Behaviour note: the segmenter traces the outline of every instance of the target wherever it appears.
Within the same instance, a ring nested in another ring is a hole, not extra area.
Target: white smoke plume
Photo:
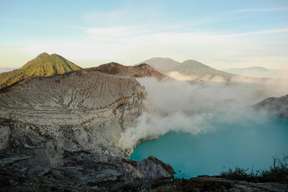
[[[147,109],[138,120],[137,126],[129,128],[123,133],[119,144],[125,149],[132,149],[137,143],[143,139],[147,139],[156,138],[171,131],[181,131],[194,134],[204,133],[213,130],[213,119],[220,118],[224,121],[233,122],[241,122],[242,119],[248,120],[252,118],[256,118],[251,106],[270,96],[279,96],[284,93],[288,93],[287,87],[279,92],[281,86],[276,82],[269,81],[262,84],[249,84],[249,83],[229,85],[221,84],[193,84],[188,82],[171,80],[163,81],[159,81],[149,78],[143,78],[138,81],[146,88],[147,93]]]

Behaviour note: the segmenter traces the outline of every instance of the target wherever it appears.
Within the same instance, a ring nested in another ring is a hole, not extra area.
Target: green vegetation
[[[46,53],[43,53],[39,55],[39,56],[25,64],[22,68],[9,72],[7,72],[0,74],[0,89],[6,87],[10,86],[16,83],[32,77],[45,77],[52,76],[58,74],[62,74],[74,71],[80,70],[81,68],[75,64],[69,61],[61,56],[56,54],[52,54],[50,55]]]
[[[274,182],[288,184],[288,156],[282,159],[274,159],[273,164],[270,168],[270,169],[263,171],[249,171],[249,169],[240,169],[242,168],[231,169],[226,172],[222,172],[221,177],[222,177],[233,180],[242,180],[252,182]]]

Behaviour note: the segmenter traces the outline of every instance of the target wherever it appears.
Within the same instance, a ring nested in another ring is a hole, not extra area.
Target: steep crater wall
[[[22,146],[35,147],[48,140],[50,140],[64,150],[71,151],[82,151],[80,150],[95,152],[100,151],[114,155],[123,156],[121,149],[117,146],[120,135],[126,127],[133,125],[135,119],[141,114],[143,107],[143,100],[146,94],[144,88],[134,79],[104,74],[96,71],[87,71],[83,70],[77,72],[45,78],[36,78],[19,83],[0,92],[0,115],[1,121],[0,130],[8,136],[2,137],[0,149],[2,149],[13,144],[13,148]]]

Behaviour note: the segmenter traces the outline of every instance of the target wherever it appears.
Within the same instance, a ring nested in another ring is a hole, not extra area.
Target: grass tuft
[[[235,180],[241,180],[251,182],[275,182],[279,183],[288,184],[288,156],[282,159],[278,159],[274,158],[273,160],[273,164],[268,170],[262,171],[255,171],[247,169],[243,169],[239,168],[231,169],[222,173],[221,172],[221,177],[228,179]]]

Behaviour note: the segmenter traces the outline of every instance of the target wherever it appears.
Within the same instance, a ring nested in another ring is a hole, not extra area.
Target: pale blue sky
[[[44,51],[58,53],[84,66],[91,66],[112,60],[128,64],[133,64],[154,56],[163,56],[183,60],[191,58],[199,60],[219,68],[236,67],[258,65],[273,68],[288,67],[288,0],[194,0],[148,0],[144,1],[136,0],[83,0],[79,1],[63,0],[51,0],[47,1],[31,0],[0,0],[0,67],[19,67],[27,60]]]

